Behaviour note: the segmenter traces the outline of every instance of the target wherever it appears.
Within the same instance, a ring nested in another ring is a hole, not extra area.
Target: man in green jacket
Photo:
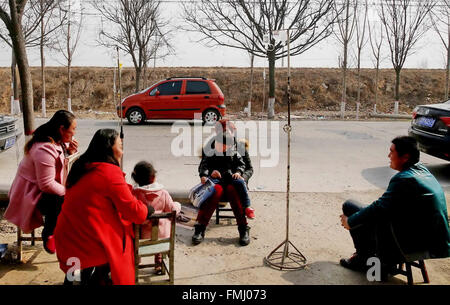
[[[341,259],[340,264],[348,269],[363,271],[367,270],[367,258],[377,256],[384,266],[391,266],[402,261],[402,254],[408,254],[427,251],[430,258],[444,258],[450,256],[450,235],[445,195],[441,186],[434,176],[419,161],[420,155],[415,138],[402,136],[393,139],[389,155],[391,168],[399,171],[390,181],[387,191],[377,200],[367,207],[363,207],[355,201],[349,200],[344,203],[341,218],[342,226],[349,230],[355,246],[356,252],[350,259]]]

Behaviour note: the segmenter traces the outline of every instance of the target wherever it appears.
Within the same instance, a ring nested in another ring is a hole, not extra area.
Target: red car
[[[136,94],[129,96],[122,101],[122,110],[118,107],[117,111],[119,117],[127,118],[130,123],[135,125],[143,123],[145,120],[162,119],[194,119],[194,113],[200,114],[202,119],[205,124],[212,124],[225,115],[226,107],[224,103],[224,96],[221,90],[214,80],[201,77],[197,78],[185,77],[181,78],[171,78],[161,81],[150,87]]]

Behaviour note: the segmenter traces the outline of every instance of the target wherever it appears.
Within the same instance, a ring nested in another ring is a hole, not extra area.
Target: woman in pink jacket
[[[132,175],[133,180],[140,186],[133,188],[133,193],[136,197],[147,205],[153,207],[156,213],[166,213],[176,211],[177,216],[181,210],[181,205],[177,202],[173,202],[172,198],[163,185],[156,182],[156,171],[150,162],[142,161],[135,165]],[[159,223],[159,234],[158,238],[167,238],[170,236],[171,224],[169,219],[161,219]],[[141,234],[141,238],[151,238],[151,224],[142,225]],[[162,273],[162,255],[158,253],[155,257],[155,269],[157,274]]]
[[[48,122],[42,125],[34,131],[32,137],[25,145],[24,151],[25,155],[20,164],[9,192],[9,205],[3,217],[18,226],[23,232],[28,233],[44,224],[42,235],[45,250],[51,254],[55,252],[53,233],[65,193],[64,179],[66,175],[65,170],[67,162],[67,157],[77,151],[78,143],[73,137],[76,129],[77,123],[73,114],[64,110],[58,110]]]

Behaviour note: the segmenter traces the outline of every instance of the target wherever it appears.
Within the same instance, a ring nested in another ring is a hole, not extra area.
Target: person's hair
[[[119,166],[119,160],[115,159],[112,147],[113,147],[119,135],[118,131],[111,129],[100,129],[95,133],[85,153],[82,154],[74,163],[67,177],[66,187],[69,188],[74,185],[90,170],[87,165],[94,162],[103,162],[113,164]]]
[[[391,143],[395,145],[395,149],[399,157],[401,157],[408,153],[409,157],[408,160],[404,165],[404,169],[405,169],[419,162],[420,158],[420,151],[419,151],[417,142],[415,138],[408,136],[400,136],[393,139]]]
[[[25,154],[28,154],[30,150],[35,143],[44,142],[49,142],[53,143],[55,142],[59,142],[61,139],[60,127],[63,126],[66,130],[70,127],[72,123],[75,119],[75,115],[69,111],[63,110],[59,110],[54,114],[50,120],[39,127],[33,132],[32,137],[25,145],[24,150]]]
[[[135,166],[131,176],[132,176],[133,180],[140,186],[148,185],[149,184],[153,183],[157,173],[152,164],[146,161],[139,161]]]
[[[222,119],[218,121],[217,121],[215,125],[215,129],[216,133],[224,133],[228,131],[232,134],[234,134],[237,128],[236,127],[232,122],[227,119]]]

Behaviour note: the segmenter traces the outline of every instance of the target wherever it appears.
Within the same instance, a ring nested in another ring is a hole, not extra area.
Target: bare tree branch
[[[300,0],[296,1],[280,0],[256,0],[252,1],[236,0],[192,0],[183,4],[182,16],[189,26],[184,30],[201,34],[197,42],[201,42],[208,46],[224,46],[242,50],[259,57],[269,57],[269,102],[274,101],[275,91],[274,65],[276,60],[287,56],[288,52],[284,47],[284,42],[276,42],[274,36],[275,31],[290,29],[290,56],[300,55],[331,35],[336,16],[333,12],[334,0]],[[267,49],[263,39],[265,35],[269,35],[269,49]],[[269,109],[269,118],[272,118],[271,109]]]
[[[414,52],[414,48],[417,42],[428,30],[426,19],[436,3],[436,0],[424,0],[413,2],[410,0],[382,0],[379,12],[380,18],[384,26],[385,31],[390,50],[391,59],[396,75],[396,81],[395,100],[399,101],[399,93],[400,73],[408,56]]]
[[[171,46],[169,37],[170,31],[166,29],[168,25],[168,21],[162,19],[160,15],[160,6],[161,2],[153,0],[119,0],[114,2],[98,0],[92,0],[92,6],[102,15],[102,25],[99,34],[98,43],[106,47],[117,47],[124,52],[131,56],[136,73],[136,81],[135,92],[141,90],[141,74],[143,69],[147,66],[150,59],[155,56],[157,51],[168,50],[164,55],[169,54],[174,50]],[[151,39],[155,37],[160,37],[160,39]]]

